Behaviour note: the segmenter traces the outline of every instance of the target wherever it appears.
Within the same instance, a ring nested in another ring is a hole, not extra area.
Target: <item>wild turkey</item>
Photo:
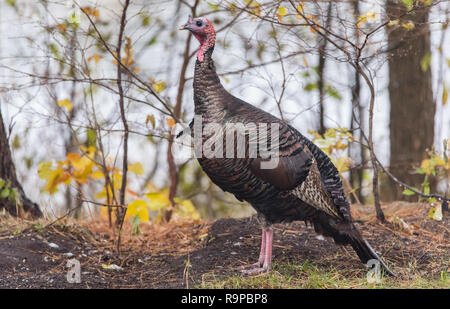
[[[201,116],[201,125],[202,133],[208,124],[218,124],[225,130],[229,124],[277,124],[279,132],[277,145],[271,144],[269,151],[278,147],[278,165],[272,169],[261,168],[261,162],[267,161],[260,151],[252,157],[247,149],[244,156],[238,157],[234,148],[232,157],[208,156],[203,153],[198,159],[202,168],[215,184],[225,191],[233,193],[237,199],[246,201],[253,206],[262,220],[262,238],[260,255],[257,263],[240,267],[245,273],[253,274],[268,271],[272,266],[272,250],[273,230],[271,225],[275,223],[302,220],[313,225],[316,232],[333,238],[336,243],[344,245],[350,244],[354,249],[363,263],[367,263],[371,259],[377,259],[388,274],[393,274],[355,227],[350,212],[349,204],[344,193],[338,171],[327,156],[319,148],[290,125],[268,113],[235,97],[225,90],[221,84],[212,59],[216,35],[213,25],[207,18],[193,18],[189,16],[188,22],[179,28],[191,31],[200,43],[200,47],[198,51],[193,85],[194,89],[195,114]],[[214,133],[202,135],[202,143],[206,142]],[[246,133],[246,147],[252,143],[251,137]],[[258,136],[266,135],[266,139],[271,133],[265,133],[259,130]],[[195,129],[195,123],[191,122],[190,127]],[[232,146],[236,147],[234,139]]]

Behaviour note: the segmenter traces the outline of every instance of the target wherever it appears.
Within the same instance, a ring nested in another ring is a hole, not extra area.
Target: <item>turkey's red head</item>
[[[204,59],[204,54],[209,48],[214,47],[215,43],[216,36],[214,28],[212,22],[205,18],[194,18],[190,15],[187,24],[180,26],[179,30],[187,30],[191,31],[194,36],[196,37],[200,44],[200,47],[197,53],[197,58],[201,63]]]

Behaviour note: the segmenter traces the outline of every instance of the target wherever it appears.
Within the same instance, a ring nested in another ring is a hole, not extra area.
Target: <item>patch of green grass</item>
[[[422,277],[417,274],[412,274],[406,275],[400,274],[394,278],[388,277],[382,277],[380,283],[369,283],[366,278],[366,274],[363,272],[357,277],[345,277],[337,270],[333,266],[319,267],[306,260],[302,264],[284,263],[275,263],[274,268],[270,273],[253,276],[249,276],[243,275],[237,272],[231,275],[225,276],[212,273],[203,275],[201,280],[193,287],[198,288],[227,289],[231,288],[234,289],[272,288],[279,289],[342,289],[359,288],[371,289],[396,288],[414,288],[418,289],[431,288],[450,288],[450,279],[445,274],[441,276],[441,279],[431,279]]]
[[[32,225],[34,229],[35,230],[40,233],[42,233],[44,230],[44,226],[42,224],[38,223]]]

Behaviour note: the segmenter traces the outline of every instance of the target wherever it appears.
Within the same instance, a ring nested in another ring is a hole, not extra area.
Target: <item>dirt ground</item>
[[[61,221],[44,228],[48,222],[25,222],[0,217],[0,288],[176,288],[199,287],[207,274],[220,278],[240,274],[235,268],[241,265],[255,262],[258,256],[260,241],[260,227],[254,218],[238,219],[223,219],[210,223],[201,223],[177,221],[169,224],[142,224],[140,236],[131,235],[129,227],[124,228],[120,257],[117,253],[114,235],[104,222],[77,223]],[[398,202],[383,206],[390,223],[383,225],[376,222],[371,214],[374,210],[369,206],[352,206],[353,216],[363,221],[357,225],[368,240],[398,276],[407,276],[412,269],[426,278],[439,280],[443,272],[450,275],[450,214],[444,212],[444,220],[439,222],[426,217],[430,206],[426,204]],[[273,255],[275,263],[299,263],[307,259],[321,270],[332,267],[345,278],[365,277],[366,270],[350,247],[338,247],[331,240],[319,236],[302,222],[296,223],[275,226]],[[67,261],[75,257],[81,263],[81,283],[68,283],[67,278]],[[120,266],[120,270],[107,268],[114,264]]]

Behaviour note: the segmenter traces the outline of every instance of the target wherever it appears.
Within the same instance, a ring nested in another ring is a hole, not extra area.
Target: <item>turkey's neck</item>
[[[220,82],[220,80],[216,72],[212,56],[213,48],[209,48],[204,54],[204,58],[201,62],[197,59],[195,66],[194,82],[193,85],[194,91],[195,113],[206,117],[205,121],[221,121],[225,115],[225,112],[227,99],[230,95],[224,88]]]

